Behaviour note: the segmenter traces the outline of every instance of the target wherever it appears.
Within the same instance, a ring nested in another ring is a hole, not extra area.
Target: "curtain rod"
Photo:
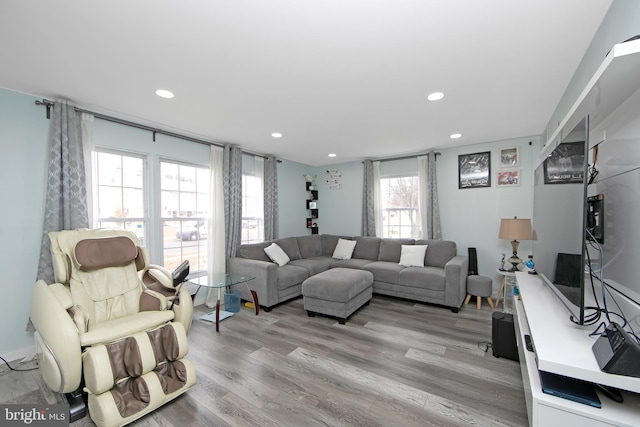
[[[382,162],[398,160],[411,159],[418,157],[419,156],[426,155],[429,153],[423,153],[421,154],[409,155],[405,156],[377,159],[370,159],[368,160],[374,161],[378,161]],[[435,152],[436,159],[441,153],[439,152]]]
[[[224,144],[208,141],[168,131],[122,119],[117,118],[77,107],[74,108],[76,112],[90,114],[99,119],[136,128],[148,131],[152,133],[152,138],[155,143],[156,139],[156,134],[160,134],[204,145],[213,146],[224,148]],[[38,100],[34,101],[38,105],[44,105],[47,110],[47,119],[50,119],[51,112],[51,108],[56,102],[44,99],[42,101]],[[245,153],[251,155],[267,159],[270,157],[242,150]],[[277,162],[281,162],[279,159]]]
[[[99,119],[136,128],[148,131],[153,134],[153,141],[156,142],[155,135],[160,134],[205,145],[213,146],[224,147],[224,144],[208,141],[172,132],[126,120],[84,109],[78,107],[74,107],[76,112],[90,114]],[[38,100],[34,101],[38,105],[44,105],[47,109],[47,118],[50,119],[50,109],[56,102],[44,99],[42,101]]]

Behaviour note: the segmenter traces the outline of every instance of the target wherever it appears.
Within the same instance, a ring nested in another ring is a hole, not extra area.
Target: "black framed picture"
[[[584,142],[578,142],[561,143],[544,162],[544,184],[550,184],[583,183],[584,177],[584,163],[585,159],[584,152]]]
[[[459,176],[459,189],[474,188],[482,188],[491,186],[490,156],[490,152],[482,152],[478,153],[468,154],[458,156]]]

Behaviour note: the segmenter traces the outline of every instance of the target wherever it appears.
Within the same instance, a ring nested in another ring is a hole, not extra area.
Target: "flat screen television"
[[[533,253],[536,270],[569,310],[569,317],[572,322],[582,325],[585,321],[585,230],[587,219],[587,192],[588,170],[587,160],[589,119],[587,115],[568,134],[564,135],[560,143],[534,171],[534,200],[533,225],[537,238],[533,243]]]

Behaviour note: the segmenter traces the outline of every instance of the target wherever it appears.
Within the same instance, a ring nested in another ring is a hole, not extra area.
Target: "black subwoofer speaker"
[[[477,253],[477,252],[476,248],[468,248],[468,250],[469,266],[468,275],[478,275]]]
[[[494,357],[502,357],[517,361],[519,361],[518,351],[517,349],[513,315],[508,313],[498,312],[494,312],[492,315],[492,348]]]

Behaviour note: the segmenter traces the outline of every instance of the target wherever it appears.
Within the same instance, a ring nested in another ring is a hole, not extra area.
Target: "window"
[[[174,270],[183,260],[189,260],[191,272],[207,269],[207,249],[206,240],[208,236],[209,185],[210,181],[209,169],[201,167],[168,161],[160,161],[160,168],[161,216],[163,235],[163,262],[165,269]]]
[[[145,157],[105,151],[95,151],[93,158],[94,183],[96,190],[94,201],[94,227],[122,229],[134,232],[143,246],[145,242],[145,233],[148,216],[146,212],[145,193]]]
[[[263,195],[263,188],[262,179],[252,174],[243,173],[242,178],[243,191],[242,210],[242,227],[241,242],[242,244],[262,242],[264,240],[263,225],[263,205],[262,201]]]
[[[419,238],[421,233],[419,207],[419,183],[418,176],[402,176],[404,177],[384,178],[380,179],[380,188],[382,199],[383,237],[400,238]]]

